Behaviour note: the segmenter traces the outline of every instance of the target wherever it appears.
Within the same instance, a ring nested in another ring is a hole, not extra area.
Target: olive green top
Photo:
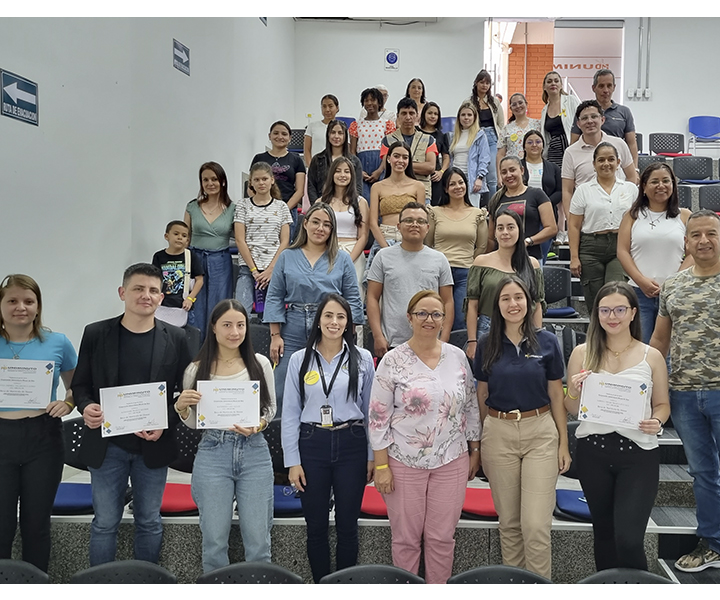
[[[466,314],[467,310],[467,299],[478,299],[478,316],[482,314],[491,317],[493,309],[493,303],[497,287],[500,281],[505,277],[515,273],[509,272],[505,272],[489,266],[471,266],[468,274],[466,298],[463,309]],[[538,293],[538,298],[545,313],[546,305],[544,293],[544,282],[542,268],[534,268]],[[534,312],[535,304],[529,309]]]

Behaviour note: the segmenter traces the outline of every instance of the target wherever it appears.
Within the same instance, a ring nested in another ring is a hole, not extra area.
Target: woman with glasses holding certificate
[[[480,463],[480,428],[478,404],[470,365],[462,350],[437,339],[445,325],[445,305],[439,294],[428,289],[414,294],[409,303],[406,316],[414,333],[409,340],[385,354],[375,374],[369,410],[369,433],[375,460],[375,486],[385,499],[392,532],[392,553],[394,565],[418,574],[421,550],[424,550],[426,583],[445,583],[452,573],[455,531],[464,502],[467,481],[474,478]]]
[[[372,357],[369,351],[355,346],[353,339],[354,326],[350,305],[342,296],[332,293],[326,295],[319,305],[305,349],[294,353],[290,359],[285,386],[284,409],[282,416],[282,442],[285,466],[289,468],[290,483],[299,490],[307,527],[307,552],[315,583],[331,572],[328,533],[331,490],[335,501],[335,524],[337,536],[336,565],[338,570],[357,564],[358,546],[358,520],[366,483],[372,480],[374,464],[366,433],[369,399],[374,373]]]
[[[46,375],[51,379],[48,393],[37,409],[27,405],[23,408],[8,403],[9,396],[0,388],[0,473],[0,559],[9,559],[17,527],[18,501],[20,502],[20,526],[22,541],[22,559],[47,572],[50,555],[50,518],[55,496],[62,476],[64,455],[61,418],[71,412],[74,406],[70,385],[77,362],[77,354],[66,336],[43,327],[41,319],[42,297],[38,284],[27,275],[8,275],[0,284],[0,360],[6,373],[14,360],[34,363],[17,362],[24,366],[38,365],[41,376]],[[56,391],[61,376],[67,392],[62,400],[57,400]],[[54,364],[50,375],[46,366],[51,360]],[[16,399],[18,390],[10,383]]]
[[[211,313],[208,333],[196,359],[185,370],[184,389],[175,404],[175,409],[185,425],[196,429],[201,396],[197,389],[199,383],[211,380],[215,382],[259,382],[259,413],[256,425],[235,425],[227,429],[206,429],[200,442],[194,464],[192,478],[192,496],[199,508],[202,537],[202,570],[206,573],[228,565],[228,540],[233,514],[233,500],[237,500],[238,514],[246,562],[271,562],[270,537],[273,514],[273,468],[267,443],[261,432],[272,421],[276,408],[272,365],[264,355],[254,353],[249,333],[247,310],[235,299],[226,299],[217,304]]]
[[[593,521],[595,559],[597,571],[612,568],[648,569],[643,543],[645,531],[658,488],[660,458],[657,438],[670,415],[667,368],[664,358],[658,350],[642,343],[640,320],[637,297],[631,287],[623,282],[610,282],[599,290],[592,309],[586,343],[575,348],[568,363],[568,384],[565,405],[571,414],[596,412],[600,406],[597,391],[591,392],[590,383],[581,398],[583,383],[590,375],[599,374],[616,384],[639,382],[642,393],[629,398],[642,417],[632,426],[609,425],[597,421],[613,421],[612,417],[590,421],[582,418],[576,433],[578,440],[576,457],[578,474]],[[593,404],[594,410],[585,411]]]

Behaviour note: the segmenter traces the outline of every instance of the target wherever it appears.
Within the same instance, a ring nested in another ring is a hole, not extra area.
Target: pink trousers
[[[464,502],[469,466],[469,456],[465,453],[460,457],[441,467],[433,469],[421,469],[408,467],[390,457],[389,464],[394,480],[394,492],[382,495],[387,505],[392,534],[392,553],[394,565],[417,574],[423,544],[425,563],[425,578],[428,583],[445,583],[452,573],[455,541],[454,535]]]

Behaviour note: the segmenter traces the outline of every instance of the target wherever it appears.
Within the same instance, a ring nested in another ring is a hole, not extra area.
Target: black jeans
[[[16,532],[18,499],[20,503],[20,528],[22,540],[22,559],[36,566],[44,571],[48,570],[50,551],[50,517],[56,493],[61,480],[64,460],[61,420],[45,415],[17,420],[0,419],[0,559],[10,558],[13,540]]]
[[[642,449],[629,439],[616,433],[600,435],[592,435],[578,440],[577,453],[577,472],[592,516],[594,539],[595,562],[597,571],[612,568],[630,568],[647,570],[647,560],[643,546],[645,530],[658,490],[660,455],[658,448],[647,450]]]
[[[307,548],[309,561],[315,582],[331,572],[328,534],[329,526],[329,506],[332,488],[335,501],[335,521],[337,538],[336,555],[337,570],[356,565],[358,552],[358,521],[367,477],[368,446],[365,428],[361,425],[354,425],[343,429],[331,431],[302,423],[300,432],[299,447],[302,467],[306,478],[305,492],[300,495],[307,526]]]

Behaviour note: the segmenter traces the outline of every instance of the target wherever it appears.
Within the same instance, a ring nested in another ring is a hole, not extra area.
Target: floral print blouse
[[[405,342],[386,354],[377,369],[372,389],[369,411],[369,431],[371,447],[375,450],[388,449],[388,455],[409,467],[431,469],[443,466],[467,452],[467,441],[479,441],[481,430],[478,404],[472,371],[464,352],[455,346],[443,343],[439,362],[435,369],[429,369]]]

